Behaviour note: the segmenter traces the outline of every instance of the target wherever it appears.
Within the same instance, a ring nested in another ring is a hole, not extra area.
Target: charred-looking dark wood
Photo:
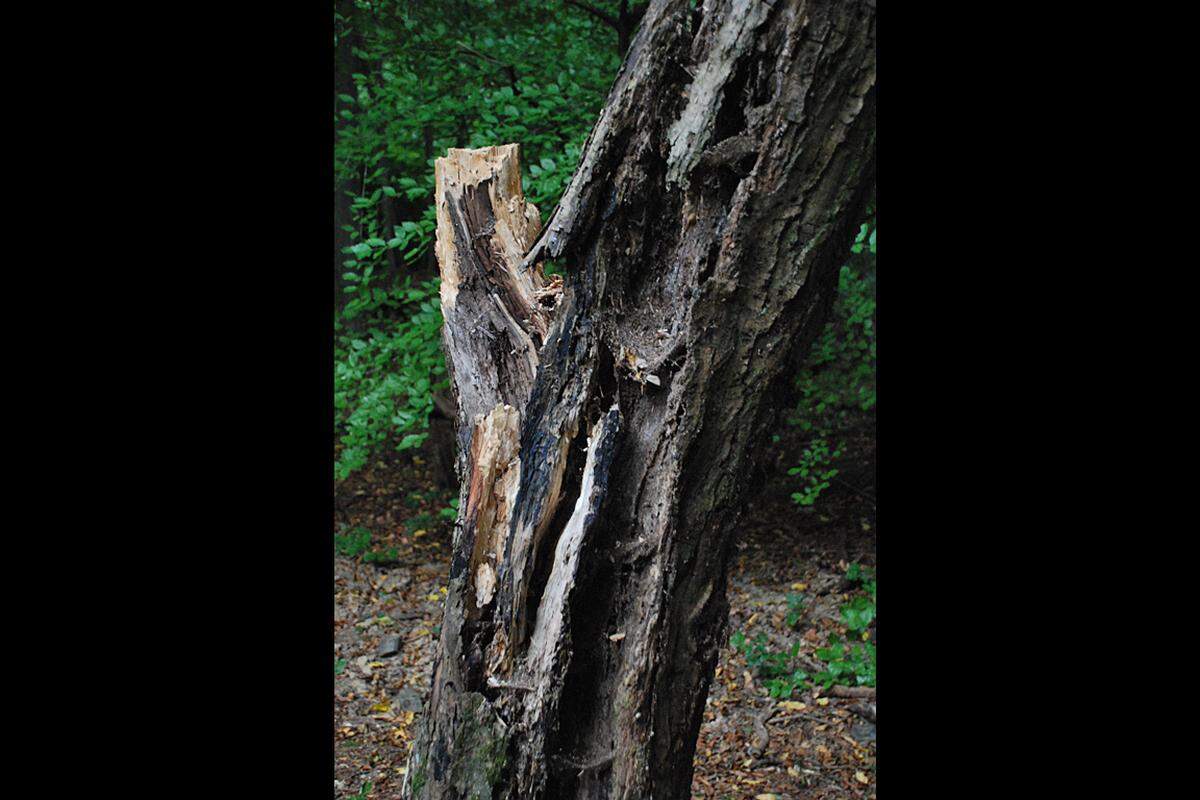
[[[823,321],[836,275],[875,179],[875,5],[869,0],[706,0],[695,14],[688,0],[652,0],[563,198],[544,229],[521,195],[517,146],[453,151],[438,163],[438,246],[447,357],[458,401],[461,490],[448,597],[430,698],[410,760],[404,794],[424,798],[681,798],[689,796],[695,742],[726,619],[725,589],[734,529],[755,453],[771,425],[776,397]],[[569,273],[562,287],[543,278],[539,261],[560,258]]]

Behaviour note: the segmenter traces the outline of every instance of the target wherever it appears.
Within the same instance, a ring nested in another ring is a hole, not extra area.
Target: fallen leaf
[[[854,775],[855,779],[859,782],[863,784],[867,784],[870,782],[868,776],[864,772],[860,771],[856,771]]]
[[[829,698],[821,697],[816,700],[817,704],[823,707],[829,705]]]
[[[802,711],[806,709],[807,705],[801,702],[786,700],[788,701],[781,701],[779,705],[783,708],[790,711]]]
[[[798,591],[802,591],[807,588],[807,584],[802,582],[798,582],[791,584],[791,589]]]
[[[779,796],[775,794],[771,793],[763,793],[755,796],[755,800],[779,800]]]

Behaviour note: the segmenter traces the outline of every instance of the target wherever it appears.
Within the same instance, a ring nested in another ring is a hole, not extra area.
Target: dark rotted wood
[[[430,700],[408,767],[405,796],[428,798],[681,798],[689,796],[696,735],[724,630],[729,559],[747,478],[775,411],[772,404],[823,321],[838,270],[875,181],[875,5],[870,1],[706,0],[694,14],[688,0],[654,0],[649,6],[563,200],[540,232],[512,177],[517,150],[453,151],[439,166],[439,263],[442,271],[446,347],[459,400],[462,490],[447,605]],[[538,263],[557,258],[569,274],[561,293],[544,282]]]

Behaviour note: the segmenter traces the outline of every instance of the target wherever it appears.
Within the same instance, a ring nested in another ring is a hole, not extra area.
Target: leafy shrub
[[[440,345],[441,313],[437,298],[438,280],[426,281],[415,287],[406,279],[402,304],[411,311],[407,319],[387,326],[373,327],[363,335],[341,334],[335,347],[334,406],[343,433],[341,439],[342,448],[335,463],[335,478],[342,479],[365,464],[371,455],[386,443],[397,439],[396,449],[403,450],[421,445],[427,436],[428,418],[433,408],[432,393],[446,386],[446,371]]]
[[[361,554],[369,548],[371,540],[371,534],[369,530],[360,526],[342,534],[335,534],[334,539],[335,550],[342,556],[353,558]]]
[[[875,686],[876,660],[876,645],[868,640],[869,630],[875,619],[876,580],[873,571],[856,563],[847,568],[846,579],[862,591],[840,607],[841,618],[850,634],[858,635],[863,641],[859,642],[844,641],[838,634],[829,635],[826,646],[815,650],[816,657],[824,664],[824,669],[811,676],[796,665],[800,642],[795,642],[786,650],[773,650],[765,633],[759,633],[751,641],[743,631],[736,631],[730,639],[730,645],[743,655],[748,666],[760,677],[767,679],[762,683],[772,698],[789,698],[797,688],[821,684],[827,689],[836,684]],[[789,628],[795,627],[803,614],[803,594],[788,593],[785,621]]]
[[[363,557],[364,563],[375,563],[382,566],[398,563],[398,548],[391,547],[384,550],[367,552]]]
[[[567,6],[475,0],[461,14],[447,15],[438,4],[359,1],[346,17],[335,13],[335,40],[351,44],[363,71],[353,74],[354,92],[339,94],[336,115],[335,171],[339,186],[350,191],[352,223],[342,226],[351,244],[344,248],[341,279],[344,300],[335,323],[335,406],[341,444],[334,477],[344,480],[390,443],[403,450],[423,443],[434,391],[445,385],[436,281],[412,285],[406,271],[423,268],[435,236],[434,159],[451,147],[477,147],[514,142],[522,144],[523,190],[546,218],[570,178],[620,61],[613,31],[587,14]]]
[[[826,663],[826,669],[813,676],[815,681],[821,683],[827,689],[836,684],[843,685],[857,685],[876,686],[876,652],[875,645],[869,642],[851,644],[842,642],[838,636],[830,636],[830,647],[817,649],[816,654],[819,659]]]
[[[744,633],[738,631],[731,638],[730,645],[743,654],[749,667],[755,670],[759,676],[769,678],[764,683],[771,697],[786,698],[790,697],[795,689],[804,684],[808,678],[807,673],[795,668],[793,663],[799,651],[799,642],[794,643],[788,651],[774,651],[769,648],[766,634],[759,633],[752,641],[747,641]]]
[[[826,664],[826,669],[814,675],[814,679],[828,688],[834,684],[875,686],[876,658],[875,644],[865,640],[869,638],[869,629],[876,617],[876,580],[873,571],[856,563],[849,566],[845,578],[853,584],[858,584],[865,593],[856,596],[840,608],[841,618],[850,633],[859,635],[864,641],[860,643],[843,642],[839,636],[830,636],[829,646],[816,651],[816,656]]]
[[[397,548],[393,547],[382,550],[371,550],[372,534],[366,527],[358,526],[346,532],[334,535],[335,552],[345,557],[354,558],[361,556],[364,563],[373,563],[384,565],[397,562],[398,558]],[[335,670],[335,674],[341,670]]]
[[[875,289],[876,230],[873,215],[861,225],[853,245],[851,259],[839,272],[838,289],[829,320],[813,345],[805,365],[795,379],[801,398],[790,423],[814,435],[801,452],[798,465],[789,470],[789,475],[800,477],[800,488],[791,497],[800,506],[812,506],[839,471],[831,466],[844,450],[844,442],[831,450],[828,440],[851,423],[854,415],[872,411],[876,402],[876,344],[874,320],[876,310]]]
[[[859,633],[866,631],[871,622],[875,617],[875,603],[873,599],[859,596],[855,598],[851,603],[842,607],[841,616],[850,632]]]
[[[830,485],[829,481],[838,474],[838,470],[829,467],[830,463],[840,455],[840,449],[830,453],[828,443],[824,437],[818,437],[810,442],[806,448],[801,452],[799,465],[788,470],[788,475],[801,478],[802,484],[801,490],[791,495],[793,501],[802,506],[812,506],[822,491]]]
[[[875,365],[876,361],[876,339],[874,321],[876,311],[875,288],[875,228],[873,220],[861,225],[852,249],[851,261],[840,268],[837,294],[830,313],[830,319],[813,345],[805,365],[795,380],[802,396],[793,422],[805,431],[829,430],[847,422],[849,411],[870,411],[876,403]]]

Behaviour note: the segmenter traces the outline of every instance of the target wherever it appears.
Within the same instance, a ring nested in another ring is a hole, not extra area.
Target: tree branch
[[[620,30],[620,22],[618,18],[590,4],[576,0],[564,0],[564,3],[574,6],[589,13],[603,21],[618,31]]]
[[[477,50],[463,42],[458,40],[456,43],[459,49],[468,54],[472,55],[496,65],[505,71],[508,75],[511,87],[515,94],[521,94],[517,87],[517,74],[514,66],[487,54]]]

